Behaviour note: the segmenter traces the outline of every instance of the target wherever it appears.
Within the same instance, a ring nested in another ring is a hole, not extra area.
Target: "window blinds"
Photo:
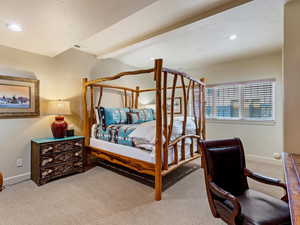
[[[215,102],[214,113],[215,117],[221,119],[225,118],[238,119],[240,116],[240,87],[241,86],[233,84],[235,85],[218,86],[214,88],[215,94]]]
[[[242,120],[267,121],[274,120],[274,104],[275,84],[275,80],[259,80],[257,81],[251,81],[247,82],[226,84],[211,86],[206,87],[206,116],[208,119],[227,120]],[[197,97],[195,100],[196,107],[200,100]]]
[[[273,118],[273,114],[274,108],[273,104],[274,92],[274,81],[269,80],[265,80],[263,81],[259,81],[248,83],[243,85],[242,89],[243,103],[243,117],[247,119],[253,120],[272,120]]]

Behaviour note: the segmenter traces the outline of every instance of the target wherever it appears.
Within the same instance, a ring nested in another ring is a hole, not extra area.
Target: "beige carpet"
[[[198,170],[189,175],[168,189],[163,194],[163,200],[159,202],[153,201],[153,189],[149,187],[100,167],[97,167],[85,173],[69,177],[55,181],[40,187],[36,186],[32,181],[28,181],[9,187],[0,194],[0,225],[7,225],[105,225],[204,225],[224,225],[221,221],[212,217],[208,206],[206,195],[202,170]],[[248,165],[249,168],[255,168],[256,171],[263,172],[267,175],[281,176],[283,170],[278,166],[253,163]],[[263,185],[258,186],[256,183],[251,183],[252,187],[271,194],[275,196],[281,196],[281,190],[273,188]]]

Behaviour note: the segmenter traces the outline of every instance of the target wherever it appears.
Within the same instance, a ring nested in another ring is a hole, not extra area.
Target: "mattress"
[[[114,124],[104,127],[99,124],[93,125],[91,134],[94,138],[105,141],[113,143],[118,144],[134,147],[153,152],[155,148],[156,128],[156,120],[145,122],[137,124]],[[182,119],[175,118],[173,123],[173,127],[172,134],[170,140],[171,142],[182,135],[183,127],[183,123]],[[187,119],[186,130],[185,129],[186,134],[195,134],[196,132],[195,122],[191,119]],[[186,142],[188,145],[191,141],[187,138]],[[165,141],[163,136],[163,142]]]
[[[95,148],[99,148],[106,151],[132,158],[151,163],[155,163],[155,151],[150,151],[139,148],[113,143],[92,137],[90,140],[90,146]],[[168,159],[168,163],[171,164],[174,160],[174,151],[171,149],[169,149]],[[190,158],[190,145],[186,143],[186,159]],[[198,151],[197,150],[197,146],[195,144],[194,148],[194,152]],[[181,157],[181,151],[178,152],[179,160]]]

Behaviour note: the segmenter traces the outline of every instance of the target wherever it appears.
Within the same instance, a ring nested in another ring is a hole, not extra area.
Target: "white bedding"
[[[156,143],[155,142],[156,130],[156,121],[154,120],[152,121],[146,122],[138,125],[136,129],[129,135],[129,137],[134,138],[144,139],[148,142],[152,144]],[[176,117],[178,118],[174,118],[173,126],[173,130],[171,139],[174,139],[182,135],[182,128],[183,118],[181,117]],[[193,119],[189,118],[187,119],[186,130],[186,134],[195,134],[196,127]],[[187,141],[187,143],[191,143],[188,140]]]
[[[152,163],[155,163],[155,149],[156,121],[155,121],[144,122],[146,123],[137,124],[135,129],[128,137],[135,139],[135,147],[124,145],[114,143],[102,140],[95,137],[95,130],[98,124],[92,125],[92,136],[90,140],[90,145],[93,147],[98,148],[114,153]],[[173,130],[171,140],[173,140],[177,137],[181,136],[182,132],[182,127],[183,118],[174,118],[173,126]],[[192,118],[188,118],[187,122],[186,131],[187,134],[195,134],[195,124]],[[186,139],[186,158],[190,158],[190,139]],[[169,157],[168,161],[170,165],[174,160],[174,153],[173,149],[169,149]],[[194,147],[194,153],[197,149],[196,143]],[[181,143],[178,143],[178,149],[180,149]],[[181,156],[181,151],[178,151],[179,155],[179,159]],[[163,142],[165,141],[163,138]]]
[[[155,151],[149,152],[151,151],[144,150],[137,148],[124,145],[117,144],[105,141],[98,139],[92,137],[90,140],[90,146],[102,149],[106,151],[121,155],[136,159],[147,162],[151,163],[155,163]],[[174,152],[171,148],[169,151],[168,158],[168,163],[171,164],[174,160]],[[186,144],[186,158],[190,158],[190,145]],[[178,151],[179,158],[180,160],[181,155],[181,151]],[[198,151],[196,146],[194,146],[194,147],[194,152]]]

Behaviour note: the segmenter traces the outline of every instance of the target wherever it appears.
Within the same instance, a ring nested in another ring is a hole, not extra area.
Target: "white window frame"
[[[215,88],[219,86],[223,86],[238,85],[240,86],[239,90],[240,94],[240,98],[239,117],[237,118],[218,118],[214,116],[216,115],[212,115],[212,117],[208,117],[206,114],[206,118],[208,122],[214,122],[219,123],[217,122],[233,123],[237,122],[238,123],[253,124],[257,124],[274,125],[276,121],[276,103],[275,99],[276,93],[276,79],[263,79],[259,80],[254,80],[241,82],[221,83],[222,84],[207,85],[206,88]],[[266,119],[264,118],[260,119],[254,118],[256,119],[247,118],[245,117],[243,108],[244,106],[244,98],[242,88],[243,90],[243,85],[251,83],[263,82],[265,81],[272,82],[272,118],[270,119]],[[216,113],[215,106],[216,97],[215,96],[215,90],[213,90],[212,93],[213,98],[212,107],[212,113],[214,114]]]

